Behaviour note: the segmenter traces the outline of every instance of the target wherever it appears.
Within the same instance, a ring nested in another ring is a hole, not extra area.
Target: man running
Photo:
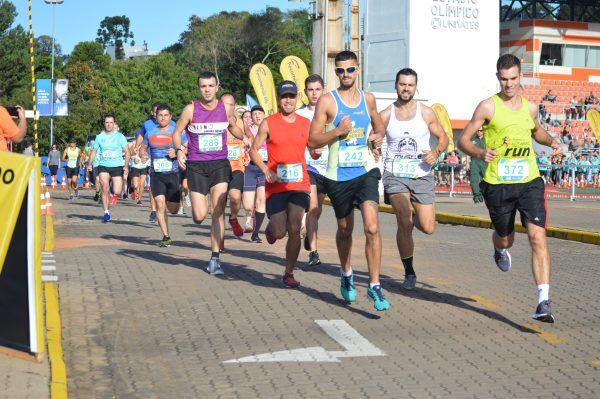
[[[170,125],[172,114],[170,107],[164,104],[159,104],[156,110],[156,116],[158,127],[154,128],[146,133],[143,139],[141,150],[141,159],[144,163],[148,159],[147,152],[150,148],[151,190],[155,200],[157,212],[157,221],[163,235],[159,247],[168,247],[172,245],[168,224],[167,210],[172,214],[177,214],[180,206],[179,169],[175,149],[173,145],[173,133],[174,127]]]
[[[325,183],[325,175],[327,170],[328,156],[328,146],[314,150],[306,148],[305,155],[310,182],[310,207],[303,220],[306,230],[306,234],[304,238],[304,246],[305,250],[309,251],[309,257],[308,266],[315,266],[321,264],[317,248],[317,239],[318,221],[322,211],[322,205],[326,194]],[[309,101],[309,104],[298,109],[296,113],[312,121],[314,114],[317,102],[324,92],[324,82],[320,75],[314,74],[309,76],[305,80],[305,93]]]
[[[381,176],[375,157],[379,157],[381,144],[385,133],[385,128],[377,111],[375,97],[371,94],[358,89],[356,84],[359,68],[356,54],[350,51],[342,51],[335,56],[335,70],[340,82],[338,89],[324,95],[319,99],[310,129],[309,146],[317,149],[329,143],[329,154],[325,185],[336,215],[338,227],[336,235],[336,243],[341,265],[341,294],[345,300],[351,302],[357,299],[350,260],[354,222],[353,208],[358,207],[361,211],[366,239],[366,255],[370,282],[367,294],[374,302],[375,309],[379,311],[387,310],[390,306],[384,294],[379,281],[382,248],[378,217],[379,183]],[[333,128],[325,131],[326,124],[333,124]]]
[[[73,201],[74,197],[79,198],[78,180],[80,163],[82,159],[82,153],[81,149],[77,147],[76,140],[74,137],[69,140],[69,146],[63,151],[62,160],[67,162],[65,168],[66,178],[68,182],[69,201]]]
[[[492,236],[495,263],[501,271],[508,272],[511,267],[511,257],[508,250],[514,243],[514,223],[517,210],[520,214],[522,223],[526,228],[532,252],[532,268],[534,279],[537,285],[538,301],[533,318],[540,321],[554,323],[549,297],[550,259],[546,239],[547,211],[544,182],[540,176],[531,139],[543,145],[549,146],[553,149],[552,157],[562,154],[562,147],[540,125],[537,118],[538,110],[537,104],[531,103],[519,94],[521,71],[521,62],[515,55],[504,54],[497,61],[497,76],[501,89],[499,93],[479,103],[472,118],[465,128],[459,140],[459,149],[472,157],[482,159],[487,165],[481,186],[483,196],[495,230]],[[482,125],[486,149],[478,148],[471,140]]]
[[[236,124],[235,117],[216,96],[219,86],[216,75],[211,72],[204,72],[199,75],[198,80],[200,99],[195,100],[184,108],[173,134],[174,146],[177,152],[179,166],[187,170],[187,175],[191,198],[193,219],[197,223],[202,223],[208,212],[208,194],[210,193],[212,209],[211,238],[211,247],[212,253],[207,270],[211,274],[224,274],[219,257],[220,246],[224,236],[224,210],[226,203],[228,185],[231,179],[231,169],[227,155],[227,131],[239,139],[243,139],[244,134]],[[188,152],[187,157],[181,149],[181,134],[185,129],[188,141]]]
[[[383,180],[385,198],[385,202],[392,205],[398,224],[396,239],[399,252],[405,271],[405,280],[402,287],[408,290],[414,289],[417,280],[413,265],[414,242],[412,234],[414,226],[427,235],[433,234],[435,227],[435,184],[432,173],[432,168],[440,154],[446,150],[449,140],[432,109],[414,100],[418,78],[417,73],[408,67],[397,72],[395,86],[398,99],[379,114],[386,129],[387,149],[384,164]],[[433,151],[430,146],[431,135],[436,138],[437,146]],[[414,218],[412,214],[411,204],[414,211]]]
[[[296,106],[297,88],[296,84],[290,81],[282,81],[277,88],[277,99],[280,112],[266,118],[261,124],[250,151],[250,155],[255,165],[265,174],[266,184],[266,209],[269,221],[265,231],[265,236],[270,244],[288,235],[286,247],[286,268],[282,279],[285,287],[296,288],[301,284],[293,277],[293,272],[301,246],[300,231],[302,217],[310,205],[310,181],[307,171],[304,153],[308,143],[309,120],[295,113]],[[259,151],[267,141],[268,160],[266,165]]]
[[[129,151],[127,151],[127,141],[124,135],[115,129],[115,118],[111,115],[104,116],[104,131],[96,137],[93,150],[90,156],[90,161],[89,170],[93,167],[96,156],[100,157],[98,164],[98,170],[99,178],[102,189],[102,203],[104,211],[103,219],[104,223],[110,221],[109,202],[109,191],[111,181],[114,194],[111,202],[116,204],[118,195],[121,191],[123,183],[123,170],[127,171],[129,163]]]

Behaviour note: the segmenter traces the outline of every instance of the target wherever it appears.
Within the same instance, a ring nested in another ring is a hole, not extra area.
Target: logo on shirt
[[[399,140],[398,145],[398,153],[404,157],[416,156],[417,154],[418,146],[416,140],[410,137],[406,137]],[[403,134],[409,134],[407,131]]]

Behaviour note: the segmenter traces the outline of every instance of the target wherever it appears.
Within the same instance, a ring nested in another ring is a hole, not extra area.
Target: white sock
[[[494,246],[495,250],[496,251],[500,253],[503,254],[507,251],[505,248],[501,249],[499,249],[495,247]]]
[[[549,284],[541,284],[537,286],[538,300],[538,304],[544,301],[550,300],[549,299]]]
[[[351,269],[347,272],[344,272],[342,268],[341,271],[342,276],[348,277],[352,276],[353,272],[354,271],[350,268]]]
[[[370,283],[369,285],[372,290],[375,286],[379,286],[381,284],[378,282],[374,283]]]
[[[109,210],[105,210],[105,214],[109,214]]]

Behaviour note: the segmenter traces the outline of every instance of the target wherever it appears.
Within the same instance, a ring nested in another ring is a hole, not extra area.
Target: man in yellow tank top
[[[527,232],[532,251],[532,270],[538,293],[538,303],[533,318],[539,321],[553,323],[554,319],[551,310],[549,295],[550,258],[546,241],[547,209],[544,191],[544,183],[539,173],[531,140],[553,148],[552,156],[560,155],[562,151],[561,145],[541,127],[537,119],[537,104],[531,103],[517,93],[520,85],[521,67],[519,59],[513,55],[506,54],[497,59],[497,76],[501,89],[499,93],[479,103],[470,122],[466,126],[459,140],[459,148],[466,154],[484,161],[487,165],[481,186],[483,196],[495,230],[492,237],[494,248],[494,260],[502,272],[509,272],[511,265],[511,257],[508,250],[514,243],[514,226],[516,211],[520,213],[522,224],[527,227]],[[472,137],[483,126],[485,148],[481,149],[472,143]]]

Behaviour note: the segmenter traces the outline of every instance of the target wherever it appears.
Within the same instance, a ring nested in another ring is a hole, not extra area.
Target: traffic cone
[[[52,176],[51,183],[52,190],[53,189],[55,189],[57,185],[57,178],[56,176]]]
[[[63,177],[61,184],[61,188],[66,190],[66,177]]]
[[[40,195],[40,199],[41,215],[44,216],[46,215],[46,204],[45,195],[43,191],[43,189]]]
[[[51,197],[49,191],[46,191],[45,195],[46,205],[46,214],[50,216],[54,216]]]
[[[42,191],[46,188],[46,177],[44,174],[41,178],[40,186]]]
[[[84,184],[84,189],[89,189],[89,175],[88,177],[86,173],[85,183]]]

